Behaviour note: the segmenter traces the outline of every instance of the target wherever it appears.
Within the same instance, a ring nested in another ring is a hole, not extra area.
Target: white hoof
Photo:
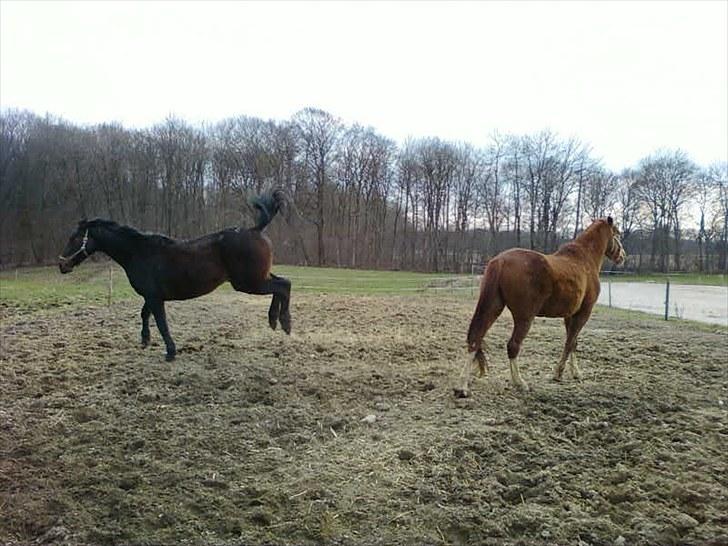
[[[520,383],[516,383],[515,385],[519,390],[523,392],[527,392],[530,391],[530,387],[528,385],[525,381],[521,381]]]

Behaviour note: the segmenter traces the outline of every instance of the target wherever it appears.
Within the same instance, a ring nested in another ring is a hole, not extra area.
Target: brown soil
[[[621,544],[715,544],[728,542],[728,383],[726,330],[598,309],[581,335],[579,353],[584,381],[555,384],[549,379],[563,341],[562,321],[537,319],[523,347],[522,370],[533,391],[524,395],[511,387],[504,349],[511,323],[507,311],[488,335],[491,375],[473,381],[471,399],[455,400],[451,389],[464,355],[464,336],[474,301],[458,296],[364,297],[294,294],[292,336],[267,328],[267,299],[225,293],[168,305],[169,322],[179,350],[177,361],[165,364],[158,332],[152,327],[153,347],[139,349],[139,302],[4,315],[2,322],[0,383],[0,542],[8,544]]]

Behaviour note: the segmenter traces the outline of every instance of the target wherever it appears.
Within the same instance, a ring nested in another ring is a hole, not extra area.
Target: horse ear
[[[79,227],[84,227],[87,223],[88,222],[86,218],[82,218],[78,223]]]
[[[613,224],[613,219],[610,215],[609,217],[608,215],[607,220],[608,225],[612,226]]]

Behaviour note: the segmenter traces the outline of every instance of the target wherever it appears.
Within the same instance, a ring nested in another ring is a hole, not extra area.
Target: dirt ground
[[[139,349],[139,301],[22,313],[5,308],[1,325],[0,400],[0,544],[492,544],[691,545],[728,543],[728,384],[726,328],[663,321],[615,310],[598,309],[580,337],[579,356],[584,379],[556,384],[549,380],[563,341],[562,321],[537,319],[522,349],[522,370],[533,391],[524,395],[510,387],[505,348],[511,322],[507,311],[490,332],[491,375],[473,380],[471,398],[459,401],[452,396],[453,381],[463,359],[464,335],[475,301],[458,295],[356,296],[293,294],[294,333],[289,337],[266,326],[267,299],[219,291],[202,299],[168,305],[168,319],[179,350],[177,361],[165,364],[158,331],[152,327],[153,347]]]

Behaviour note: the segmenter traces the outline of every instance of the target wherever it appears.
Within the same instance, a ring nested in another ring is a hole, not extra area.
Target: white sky
[[[195,123],[242,115],[286,120],[302,107],[315,106],[351,122],[369,125],[400,142],[408,136],[432,136],[484,145],[492,131],[523,133],[549,128],[566,137],[574,135],[590,143],[608,168],[620,170],[660,148],[681,148],[702,166],[728,157],[728,1],[573,2],[205,2],[22,2],[0,1],[0,105],[59,115],[78,124],[118,120],[127,126],[147,127],[173,114]]]

